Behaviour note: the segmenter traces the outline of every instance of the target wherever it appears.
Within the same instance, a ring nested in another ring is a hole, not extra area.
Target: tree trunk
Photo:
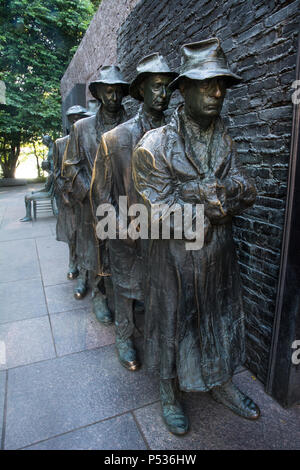
[[[19,133],[14,135],[7,136],[2,136],[0,148],[0,164],[2,172],[2,176],[5,178],[14,178],[18,159],[20,154],[20,143],[21,137]]]
[[[41,168],[40,166],[38,157],[36,147],[35,142],[33,142],[34,152],[36,158],[36,162],[38,174],[39,179],[42,175],[41,172]]]

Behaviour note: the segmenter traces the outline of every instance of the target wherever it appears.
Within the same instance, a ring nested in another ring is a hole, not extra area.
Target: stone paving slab
[[[51,321],[56,348],[58,356],[62,356],[68,354],[96,348],[103,346],[109,345],[115,342],[114,326],[104,326],[99,323],[94,314],[87,309],[80,309],[51,315]]]
[[[98,349],[74,354],[52,360],[9,370],[8,388],[5,449],[17,449],[102,420],[154,402],[158,397],[158,384],[147,376],[142,369],[136,372],[130,373],[120,365],[116,356],[114,346],[108,346]]]
[[[53,342],[49,320],[49,316],[44,316],[38,318],[8,323],[0,325],[0,341],[4,342],[6,351],[6,364],[0,364],[0,369],[6,369],[49,359],[56,356]]]
[[[68,261],[69,263],[68,256],[68,245],[62,242],[57,242],[52,234],[51,237],[43,238],[39,238],[37,241],[37,245],[43,280],[45,286],[56,285],[61,283],[65,283],[67,281]]]
[[[86,308],[90,311],[92,311],[91,292],[89,292],[83,299],[79,300],[75,299],[74,294],[74,288],[76,285],[76,280],[72,281],[68,281],[62,284],[51,286],[46,287],[45,290],[49,313],[51,314],[69,311],[73,309]]]
[[[160,450],[245,450],[300,449],[300,406],[285,410],[263,391],[263,386],[246,371],[234,376],[234,382],[258,404],[261,409],[262,415],[259,420],[253,422],[239,417],[223,406],[215,402],[208,393],[197,393],[183,394],[183,403],[190,420],[190,430],[188,434],[182,437],[172,435],[165,427],[161,417],[159,403],[133,411],[151,449]]]
[[[25,280],[14,282],[4,283],[0,283],[0,295],[1,303],[0,324],[47,315],[47,310],[43,287],[41,279],[33,279],[29,280]]]
[[[27,240],[19,240],[0,242],[0,265],[2,268],[0,271],[0,282],[7,282],[41,278],[40,269],[37,256],[36,245],[34,238]]]
[[[29,447],[26,450],[145,450],[147,447],[139,431],[131,414],[130,413],[101,422],[46,441]]]

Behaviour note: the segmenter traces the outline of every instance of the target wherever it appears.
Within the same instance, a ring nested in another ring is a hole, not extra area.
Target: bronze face
[[[172,77],[168,75],[162,74],[151,74],[143,81],[140,87],[140,92],[144,99],[144,106],[146,112],[158,112],[160,113],[167,109],[170,99],[172,93],[168,87],[169,83],[172,81]]]
[[[219,116],[222,108],[226,92],[226,78],[214,78],[203,80],[197,80],[185,79],[180,86],[180,90],[183,96],[184,96],[186,113],[197,122],[211,120]]]
[[[100,83],[95,85],[96,92],[97,98],[101,101],[104,108],[108,111],[114,113],[121,109],[121,103],[124,96],[124,90],[122,85],[108,84],[104,84]]]

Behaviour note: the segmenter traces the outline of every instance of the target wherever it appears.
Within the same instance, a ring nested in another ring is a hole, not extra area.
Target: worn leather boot
[[[139,369],[141,365],[137,358],[137,354],[135,348],[134,348],[132,339],[130,338],[126,340],[116,337],[116,347],[120,363],[127,369],[131,371],[135,371]]]
[[[95,293],[93,293],[92,306],[93,304],[93,312],[95,315],[98,321],[104,325],[110,325],[114,322],[113,321],[112,315],[108,307],[106,297],[99,291]]]
[[[181,405],[177,398],[177,392],[174,378],[169,380],[160,380],[160,397],[162,409],[162,416],[165,423],[168,429],[172,434],[179,435],[183,435],[187,433],[189,428],[189,424],[187,416],[185,415]]]
[[[215,401],[222,404],[238,415],[247,419],[251,420],[255,420],[259,418],[260,414],[260,409],[251,399],[235,386],[231,380],[221,386],[217,386],[213,388],[210,392]]]
[[[80,300],[86,295],[87,291],[87,270],[81,269],[80,268],[79,276],[78,276],[76,288],[74,290],[74,295],[75,299]]]

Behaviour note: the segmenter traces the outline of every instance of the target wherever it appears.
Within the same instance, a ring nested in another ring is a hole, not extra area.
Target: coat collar
[[[226,132],[226,129],[220,116],[213,124],[214,127],[210,130],[211,134],[211,138],[207,142],[207,163],[210,169],[209,173],[213,174],[218,177],[223,173],[224,168],[232,149],[232,140]],[[186,157],[198,173],[201,179],[208,176],[207,171],[203,166],[200,160],[195,153],[192,144],[187,127],[188,125],[188,121],[184,113],[184,105],[180,105],[173,114],[170,125],[177,135],[179,135],[184,151]]]

